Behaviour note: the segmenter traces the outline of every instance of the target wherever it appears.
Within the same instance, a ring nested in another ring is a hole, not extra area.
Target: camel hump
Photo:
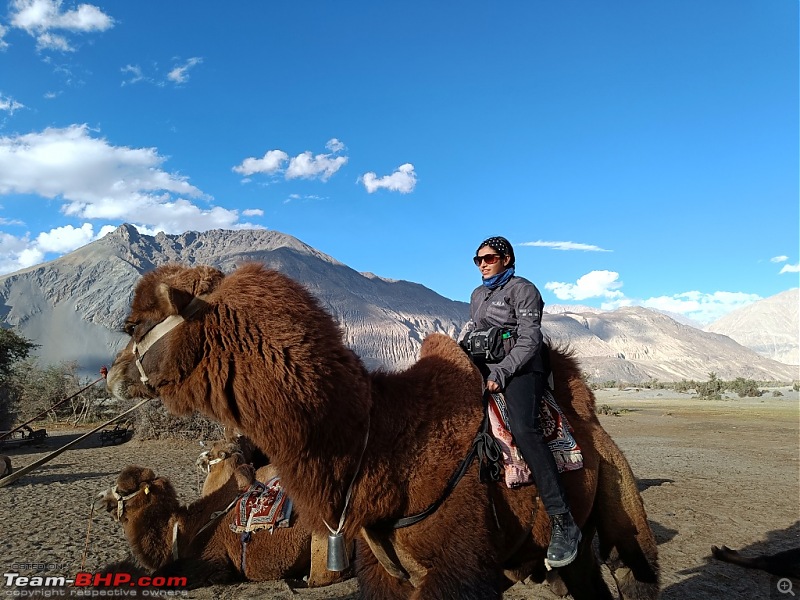
[[[425,358],[434,356],[461,362],[465,360],[469,363],[469,359],[454,339],[444,334],[438,333],[431,333],[425,337],[422,343],[420,351],[420,358]]]

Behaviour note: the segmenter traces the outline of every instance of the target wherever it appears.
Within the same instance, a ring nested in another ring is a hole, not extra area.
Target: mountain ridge
[[[104,237],[55,260],[0,277],[0,321],[41,346],[38,351],[42,362],[76,361],[89,372],[111,362],[128,338],[119,331],[130,306],[134,286],[143,273],[166,263],[209,264],[227,273],[243,262],[256,261],[280,271],[305,285],[340,324],[346,343],[356,351],[369,368],[397,369],[407,367],[416,360],[421,342],[426,334],[436,331],[457,338],[468,317],[469,304],[448,299],[417,283],[380,277],[370,272],[361,273],[291,236],[272,230],[218,230],[147,236],[126,223]],[[558,345],[568,345],[575,351],[587,376],[593,380],[623,380],[627,381],[703,379],[713,370],[721,378],[748,377],[756,379],[789,381],[798,377],[794,368],[762,357],[723,336],[683,325],[658,312],[638,307],[627,307],[618,311],[544,314],[543,332]]]

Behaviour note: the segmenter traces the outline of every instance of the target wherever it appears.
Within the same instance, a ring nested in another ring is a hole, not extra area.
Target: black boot
[[[582,537],[580,529],[574,521],[570,512],[550,516],[552,529],[551,540],[547,552],[547,561],[551,567],[557,568],[565,566],[571,563],[576,558],[578,551],[578,545]]]

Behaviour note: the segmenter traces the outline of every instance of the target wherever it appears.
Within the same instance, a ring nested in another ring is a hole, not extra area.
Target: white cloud
[[[45,253],[56,253],[60,254],[71,251],[88,243],[94,238],[93,226],[89,223],[85,223],[79,228],[75,228],[71,225],[56,228],[39,234],[36,239],[36,248]]]
[[[307,151],[291,159],[285,175],[286,179],[291,179],[302,178],[307,179],[318,178],[325,182],[342,167],[348,161],[348,157],[340,156],[334,157],[330,154],[318,154],[313,157],[311,151]]]
[[[335,138],[333,138],[326,143],[326,148],[333,153],[337,153],[341,152],[345,149],[345,145],[339,140]]]
[[[54,29],[74,33],[83,33],[107,30],[114,26],[114,20],[97,7],[89,4],[80,4],[76,9],[62,11],[62,0],[15,0],[11,3],[10,16],[10,22],[12,26],[23,30],[37,39],[37,48],[42,49],[54,49],[64,51],[72,51],[73,49],[64,35],[53,33]]]
[[[1,24],[0,25],[0,50],[4,50],[8,48],[9,44],[4,39],[5,36],[8,31],[8,29]]]
[[[761,299],[760,295],[741,292],[733,292],[719,291],[711,293],[692,291],[666,296],[651,297],[643,300],[628,298],[620,290],[623,284],[619,279],[619,274],[612,271],[593,271],[579,278],[575,284],[556,282],[548,282],[544,286],[561,300],[585,300],[591,298],[602,298],[601,309],[612,310],[625,306],[641,306],[684,316],[700,324],[708,324],[737,309],[750,304]]]
[[[129,74],[129,78],[123,81],[121,85],[123,86],[137,83],[141,81],[145,81],[146,79],[143,74],[141,68],[137,65],[130,65],[130,64],[121,68],[120,71],[124,74]]]
[[[623,299],[623,293],[619,291],[623,284],[619,279],[619,274],[612,271],[603,270],[601,271],[592,271],[581,277],[575,283],[549,282],[545,284],[545,288],[553,292],[556,297],[562,300],[582,300],[590,298]]]
[[[756,294],[750,294],[742,292],[731,292],[721,291],[710,293],[704,293],[697,291],[690,291],[670,296],[652,297],[641,302],[642,306],[681,314],[701,323],[707,324],[712,322],[732,311],[762,299]]]
[[[800,272],[800,264],[790,265],[792,264],[787,264],[782,267],[782,268],[779,273],[779,274],[790,273],[796,273]]]
[[[335,156],[345,149],[344,143],[333,137],[325,144],[330,153],[313,155],[311,151],[306,151],[290,159],[288,154],[281,150],[268,150],[262,158],[249,157],[243,160],[241,164],[233,167],[233,171],[245,176],[261,173],[270,175],[283,172],[286,180],[301,178],[309,179],[316,178],[326,181],[349,161],[347,156]],[[284,171],[284,165],[288,160],[288,165]]]
[[[43,50],[47,49],[58,50],[64,52],[71,52],[75,50],[69,43],[65,36],[47,32],[40,34],[37,38],[37,50]]]
[[[778,256],[776,256],[770,259],[770,262],[774,263],[778,263],[785,262],[788,260],[788,256],[782,255]]]
[[[12,98],[7,96],[0,95],[0,111],[5,111],[12,115],[15,111],[20,109],[25,108],[25,106]]]
[[[62,201],[61,211],[63,215],[83,220],[102,220],[116,223],[129,222],[148,230],[178,233],[188,230],[205,230],[219,228],[252,228],[253,224],[239,222],[239,211],[210,206],[199,207],[186,198],[209,200],[199,189],[189,183],[186,177],[163,170],[164,157],[160,156],[155,148],[134,148],[112,145],[102,138],[92,137],[86,125],[74,125],[63,129],[50,128],[41,132],[9,137],[0,137],[0,195],[29,194]],[[86,222],[78,229],[69,225],[41,234],[34,239],[6,237],[0,241],[0,266],[0,270],[8,270],[9,263],[19,268],[40,262],[45,254],[67,252],[91,240],[92,225]]]
[[[280,150],[270,150],[265,153],[263,158],[259,159],[250,157],[245,159],[240,165],[233,167],[233,171],[243,175],[248,176],[258,173],[272,174],[280,171],[283,165],[288,159],[288,154]]]
[[[541,240],[533,242],[524,242],[518,245],[524,246],[543,247],[564,251],[571,250],[603,252],[612,252],[598,246],[568,241],[544,241]]]
[[[405,163],[399,167],[392,174],[378,178],[375,172],[368,172],[361,176],[360,180],[363,184],[367,192],[371,194],[380,189],[385,189],[391,191],[396,191],[405,194],[413,191],[417,182],[417,177],[415,173],[413,164],[409,163]]]
[[[176,66],[168,73],[167,78],[171,81],[177,84],[185,83],[189,79],[188,74],[188,70],[201,63],[202,63],[202,58],[198,57],[191,57],[182,65]]]
[[[158,155],[156,148],[132,148],[110,145],[106,140],[91,137],[87,125],[74,125],[63,129],[49,128],[41,132],[0,138],[0,194],[22,193],[39,195],[48,198],[63,197],[71,206],[110,203],[121,203],[119,210],[123,211],[132,198],[160,191],[197,197],[203,194],[188,182],[187,178],[166,172],[160,168],[165,159]]]
[[[81,227],[76,229],[70,225],[54,229],[40,234],[31,242],[29,233],[21,237],[17,237],[0,231],[0,273],[6,273],[36,265],[44,260],[46,253],[51,252],[62,253],[71,251],[95,239],[92,224],[84,223]]]
[[[260,209],[246,209],[242,211],[242,215],[245,216],[262,216],[264,215],[264,211]]]

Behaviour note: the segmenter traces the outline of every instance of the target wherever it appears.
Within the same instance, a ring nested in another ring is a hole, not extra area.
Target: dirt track
[[[597,394],[597,406],[606,405],[620,414],[600,416],[603,424],[625,453],[639,481],[650,521],[659,543],[664,599],[681,600],[791,598],[776,592],[777,577],[710,560],[710,546],[724,544],[750,554],[774,552],[800,546],[800,406],[797,393],[784,390],[785,396],[703,402],[669,392],[602,391]],[[95,570],[126,556],[126,546],[120,529],[103,514],[92,519],[88,551],[83,559],[91,499],[99,490],[109,486],[118,472],[130,462],[150,467],[173,480],[185,502],[195,498],[198,485],[193,463],[200,450],[198,444],[185,442],[128,442],[119,446],[98,447],[97,439],[68,451],[11,486],[0,489],[0,566],[3,572],[35,573],[35,569],[18,568],[20,563],[49,563],[50,570],[43,574],[72,576],[81,568]],[[189,592],[189,598],[261,598],[346,599],[357,598],[357,585],[353,581],[311,591],[286,582],[208,588]],[[26,465],[75,436],[53,431],[46,448],[23,448],[7,451],[17,468]],[[516,585],[506,592],[504,600],[555,599],[546,585]],[[0,582],[0,596],[15,591]],[[794,593],[800,593],[800,581],[795,581]]]

